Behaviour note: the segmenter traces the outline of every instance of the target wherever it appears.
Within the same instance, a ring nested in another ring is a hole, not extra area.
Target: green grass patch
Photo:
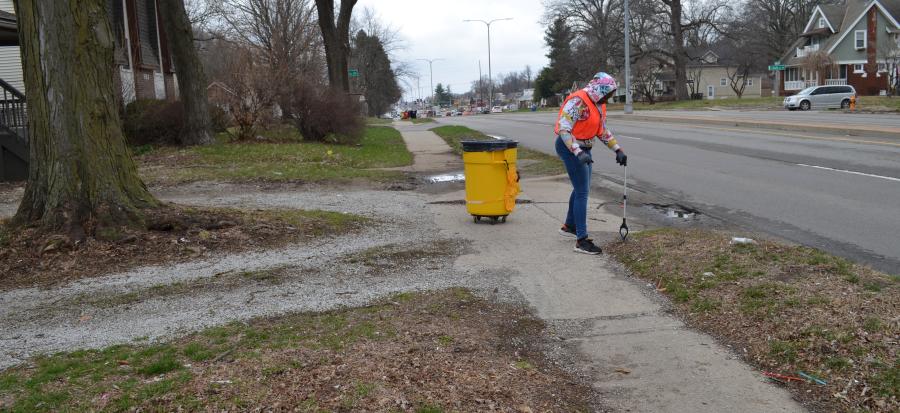
[[[517,150],[517,156],[521,165],[518,169],[523,177],[536,176],[557,175],[566,173],[564,165],[558,157],[525,147],[520,145]],[[437,127],[430,130],[435,133],[443,139],[452,149],[457,154],[462,155],[462,146],[460,142],[464,140],[493,140],[493,138],[473,129],[464,126],[450,125]]]
[[[375,117],[368,117],[366,120],[366,124],[370,126],[388,126],[392,125],[393,121],[393,119],[387,119]]]
[[[163,148],[140,157],[142,164],[142,172],[150,181],[177,182],[204,181],[292,181],[315,182],[344,182],[354,179],[367,179],[377,181],[392,181],[402,177],[402,173],[377,169],[412,165],[413,155],[407,150],[399,132],[391,127],[371,126],[366,128],[365,136],[359,145],[336,145],[314,142],[297,142],[289,139],[290,133],[283,130],[272,132],[278,140],[290,143],[218,143],[211,145],[186,148]],[[164,167],[155,166],[160,162],[166,163]]]
[[[410,119],[410,122],[414,124],[420,124],[433,123],[436,121],[432,118],[417,118],[413,119]]]

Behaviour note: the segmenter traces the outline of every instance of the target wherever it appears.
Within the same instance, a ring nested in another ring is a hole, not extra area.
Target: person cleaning
[[[616,79],[606,73],[598,72],[585,88],[572,93],[568,96],[560,110],[555,130],[557,136],[555,145],[558,156],[562,159],[573,187],[570,197],[568,210],[565,222],[559,231],[562,236],[576,239],[575,252],[593,255],[602,253],[601,248],[595,245],[588,235],[586,222],[587,206],[593,163],[591,151],[596,137],[616,154],[616,163],[626,167],[627,157],[611,132],[606,127],[606,103],[617,89]]]

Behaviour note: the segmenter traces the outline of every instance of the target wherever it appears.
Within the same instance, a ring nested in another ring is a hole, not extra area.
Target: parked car
[[[785,98],[783,103],[785,108],[792,110],[805,110],[825,108],[840,108],[844,109],[849,108],[851,99],[857,94],[855,90],[852,86],[846,85],[844,86],[816,86],[807,88],[794,95]]]
[[[491,108],[491,113],[503,113],[503,108],[500,106],[495,106]]]

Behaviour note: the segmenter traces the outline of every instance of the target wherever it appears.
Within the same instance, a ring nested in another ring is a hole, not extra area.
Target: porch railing
[[[825,85],[830,86],[843,86],[847,85],[847,79],[845,78],[843,79],[826,79],[825,84]]]
[[[805,47],[797,48],[796,55],[796,57],[805,57],[810,54],[819,50],[819,46],[817,45],[810,45]]]
[[[807,88],[807,87],[818,86],[818,82],[814,80],[800,80],[798,81],[785,81],[785,90],[801,90]]]
[[[0,127],[4,128],[15,134],[17,138],[25,143],[28,141],[26,98],[20,91],[0,78]]]

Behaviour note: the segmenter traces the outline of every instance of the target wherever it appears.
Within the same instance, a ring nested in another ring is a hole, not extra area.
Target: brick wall
[[[173,101],[177,100],[179,96],[176,92],[177,89],[176,84],[176,80],[175,76],[171,73],[166,73],[164,77],[165,83],[166,97],[168,101]]]
[[[135,90],[137,99],[156,99],[153,72],[152,70],[140,69],[135,71]]]

